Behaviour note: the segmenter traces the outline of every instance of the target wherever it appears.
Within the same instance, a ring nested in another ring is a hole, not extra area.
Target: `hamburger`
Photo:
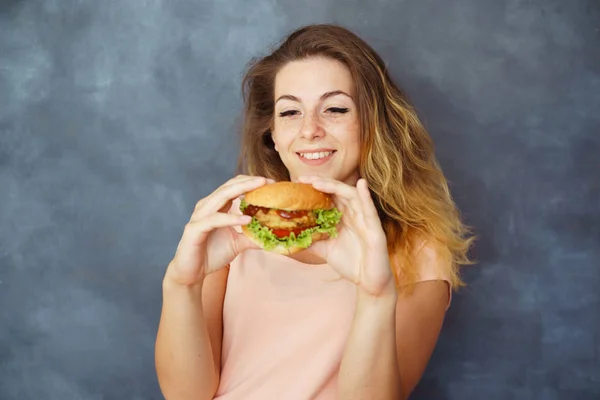
[[[331,196],[316,189],[310,184],[283,181],[260,187],[245,194],[240,204],[240,212],[253,218],[249,224],[242,226],[242,232],[255,243],[265,250],[287,255],[293,254],[309,247],[313,242],[337,236],[338,232],[336,227],[341,218],[341,214],[334,205]]]

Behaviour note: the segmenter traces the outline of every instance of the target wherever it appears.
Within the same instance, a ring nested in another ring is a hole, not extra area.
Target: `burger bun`
[[[267,184],[245,194],[244,198],[247,204],[263,207],[290,211],[323,209],[327,210],[332,208],[334,204],[330,195],[319,191],[309,184],[285,181],[282,181],[271,184]]]

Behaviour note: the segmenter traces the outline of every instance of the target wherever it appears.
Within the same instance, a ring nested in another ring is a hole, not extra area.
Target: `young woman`
[[[240,165],[243,174],[233,178],[197,204],[164,277],[162,313],[156,343],[156,368],[161,389],[168,400],[199,399],[239,400],[266,399],[406,399],[421,378],[437,340],[453,290],[462,284],[457,269],[468,262],[467,251],[471,242],[450,195],[446,181],[436,161],[432,141],[408,101],[389,76],[384,63],[371,47],[350,31],[333,25],[312,25],[293,32],[272,54],[253,62],[244,80],[245,116]],[[239,198],[248,191],[273,182],[288,180],[309,183],[322,192],[330,193],[343,215],[338,235],[290,256],[263,251],[241,233],[239,227],[251,221],[238,211]]]

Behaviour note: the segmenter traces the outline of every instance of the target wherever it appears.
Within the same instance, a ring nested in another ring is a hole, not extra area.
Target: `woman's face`
[[[349,70],[340,62],[324,58],[312,58],[289,63],[278,72],[275,82],[275,99],[273,139],[276,149],[289,172],[292,181],[303,175],[314,175],[336,179],[354,185],[359,178],[358,166],[360,154],[360,123],[355,98],[353,81]]]

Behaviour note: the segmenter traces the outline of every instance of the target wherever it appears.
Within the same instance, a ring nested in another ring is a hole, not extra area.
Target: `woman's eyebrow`
[[[350,98],[351,98],[351,96],[345,92],[341,90],[337,90],[333,91],[330,91],[323,94],[320,99],[322,100],[338,95],[344,95]],[[299,98],[295,96],[287,94],[280,96],[276,101],[276,103],[281,100],[288,100],[297,102],[301,102]]]

